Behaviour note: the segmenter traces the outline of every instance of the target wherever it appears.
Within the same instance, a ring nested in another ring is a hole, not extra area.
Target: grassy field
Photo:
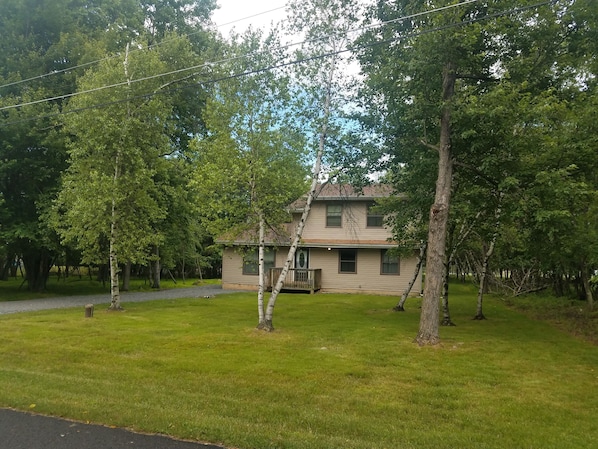
[[[97,312],[92,320],[83,318],[80,310],[62,310],[0,316],[0,405],[8,407],[207,442],[243,449],[412,448],[538,448],[573,449],[598,447],[598,350],[595,346],[509,308],[499,298],[489,298],[484,309],[488,321],[473,321],[476,294],[467,286],[455,285],[452,291],[452,316],[457,326],[441,329],[442,346],[423,349],[412,343],[419,325],[418,299],[408,300],[406,313],[391,312],[397,298],[354,295],[280,295],[274,321],[277,330],[269,335],[256,330],[256,303],[254,293],[229,294],[210,299],[189,299],[126,304],[123,313]]]

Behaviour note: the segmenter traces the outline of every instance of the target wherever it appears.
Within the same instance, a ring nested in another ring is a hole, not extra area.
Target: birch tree
[[[160,90],[172,80],[150,76],[168,72],[167,66],[158,51],[150,50],[131,52],[127,49],[122,56],[105,60],[80,80],[79,87],[81,93],[70,102],[63,129],[71,138],[69,153],[69,166],[63,178],[63,186],[56,205],[57,214],[56,225],[64,241],[74,243],[82,252],[85,263],[97,263],[108,258],[110,263],[111,310],[120,310],[119,267],[122,262],[146,263],[149,248],[159,245],[164,238],[158,227],[166,214],[165,206],[158,201],[160,194],[154,178],[161,169],[161,157],[170,147],[170,132],[173,128],[173,105],[168,95],[160,95]],[[101,88],[108,85],[115,86],[109,89]]]
[[[197,140],[195,147],[198,152],[197,166],[193,186],[197,193],[199,210],[211,232],[227,240],[243,239],[256,242],[258,257],[258,327],[265,321],[264,302],[265,282],[266,278],[264,256],[267,236],[270,241],[282,232],[281,225],[288,219],[287,206],[305,192],[306,184],[304,136],[298,128],[291,103],[292,93],[289,77],[282,71],[272,67],[281,61],[285,61],[286,55],[274,31],[264,37],[260,31],[249,30],[244,35],[234,35],[225,55],[229,63],[219,67],[219,76],[227,79],[217,84],[213,96],[208,102],[204,117],[208,130],[207,138]]]
[[[294,73],[294,80],[300,88],[299,93],[302,102],[297,113],[303,116],[308,134],[312,135],[315,149],[312,153],[313,163],[310,186],[302,213],[293,234],[285,262],[278,278],[274,284],[264,315],[264,320],[258,327],[266,331],[273,331],[273,313],[278,296],[283,287],[284,280],[290,268],[300,241],[314,199],[318,193],[318,185],[321,180],[322,168],[325,157],[330,155],[329,139],[332,132],[339,132],[338,124],[335,120],[346,105],[343,101],[348,85],[347,80],[343,75],[343,70],[347,69],[347,59],[342,56],[348,49],[351,37],[350,31],[358,19],[360,6],[349,0],[311,0],[305,1],[293,0],[288,5],[288,17],[289,29],[292,33],[300,35],[305,39],[300,49],[296,51],[296,58],[300,61]]]

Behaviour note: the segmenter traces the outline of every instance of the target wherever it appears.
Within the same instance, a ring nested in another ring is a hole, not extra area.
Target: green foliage
[[[138,263],[146,261],[149,247],[163,243],[167,229],[160,226],[167,215],[176,187],[168,182],[176,170],[176,160],[162,159],[174,151],[171,145],[174,127],[174,99],[160,91],[174,80],[173,76],[155,76],[169,71],[168,60],[179,56],[187,58],[184,42],[177,47],[171,44],[157,49],[131,52],[126,55],[123,68],[123,58],[113,58],[102,62],[98,68],[81,79],[80,89],[83,93],[72,99],[69,105],[70,111],[77,111],[65,117],[65,131],[72,136],[69,152],[70,164],[63,180],[63,188],[57,206],[58,217],[56,224],[66,242],[73,243],[82,250],[85,262],[99,262],[106,259],[107,244],[113,223],[117,225],[119,236],[117,243],[118,252],[126,260]],[[112,84],[121,85],[109,90],[97,88]],[[180,54],[169,53],[174,47]],[[112,207],[117,211],[116,217],[112,216]]]
[[[45,215],[58,188],[58,179],[65,166],[65,147],[54,131],[42,131],[26,122],[31,117],[55,111],[55,107],[47,105],[30,105],[17,110],[13,109],[6,112],[6,120],[10,125],[0,124],[0,192],[4,201],[0,206],[0,240],[9,261],[19,254],[29,267],[28,289],[39,290],[44,288],[50,261],[54,257],[59,246],[57,236],[44,220]],[[20,98],[23,102],[48,93],[43,89],[29,91]],[[19,99],[14,96],[0,97],[0,105],[10,105]]]
[[[197,193],[198,207],[208,229],[215,235],[234,230],[232,235],[257,230],[259,216],[263,214],[269,226],[275,228],[287,219],[286,207],[306,191],[307,170],[304,163],[305,147],[305,137],[297,127],[290,110],[291,90],[289,77],[277,71],[268,71],[245,76],[234,76],[242,71],[256,71],[273,64],[276,59],[282,57],[276,35],[271,35],[263,38],[259,32],[249,31],[244,35],[234,37],[227,55],[231,63],[222,69],[233,75],[216,86],[214,94],[208,101],[204,118],[208,129],[207,138],[196,140],[197,159],[194,186]]]
[[[9,259],[20,255],[28,267],[28,288],[38,290],[43,289],[52,262],[64,252],[48,220],[50,208],[59,186],[60,176],[68,163],[64,136],[57,132],[57,123],[49,117],[59,113],[68,101],[60,96],[71,94],[76,88],[76,80],[88,63],[104,57],[107,49],[122,50],[131,37],[144,34],[145,19],[138,3],[132,0],[98,0],[91,3],[78,0],[35,1],[19,0],[8,0],[0,3],[0,27],[3,37],[0,47],[0,106],[10,108],[3,111],[0,130],[0,193],[6,201],[0,206],[2,251]],[[13,105],[37,101],[51,97],[59,97],[51,102],[23,106],[17,109]]]
[[[595,226],[596,176],[596,120],[589,120],[589,111],[596,107],[595,48],[587,44],[596,33],[597,8],[582,1],[556,2],[550,5],[534,6],[532,2],[491,1],[481,5],[474,3],[392,22],[364,34],[362,42],[369,44],[360,55],[367,77],[367,89],[377,126],[390,152],[389,177],[396,191],[405,195],[386,209],[395,214],[391,223],[399,240],[418,227],[424,229],[434,187],[436,156],[431,150],[438,140],[439,111],[445,106],[440,94],[442,69],[447,60],[454,64],[457,82],[451,106],[451,150],[455,160],[451,212],[452,229],[472,225],[472,236],[460,250],[458,257],[474,271],[469,259],[479,259],[498,230],[496,267],[517,271],[534,268],[558,282],[565,278],[579,278],[578,273],[596,270]],[[430,9],[427,2],[403,0],[392,4],[380,3],[370,10],[370,16],[384,22]],[[532,6],[513,14],[500,14],[510,8]],[[451,6],[451,2],[436,2],[435,7]],[[502,197],[497,230],[495,217]],[[497,18],[485,19],[486,15],[497,13]],[[387,45],[375,45],[376,42],[391,42]]]

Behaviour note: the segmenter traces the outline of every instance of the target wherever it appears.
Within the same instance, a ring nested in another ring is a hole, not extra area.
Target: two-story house
[[[384,218],[372,208],[376,200],[389,195],[389,187],[381,185],[366,186],[360,193],[346,185],[325,184],[313,203],[292,268],[286,278],[283,290],[292,290],[400,295],[407,286],[415,270],[416,257],[399,257],[389,250],[397,245],[391,241],[391,233],[384,225]],[[257,289],[258,277],[256,241],[246,241],[236,240],[232,246],[226,247],[223,254],[222,281],[223,289]],[[292,205],[293,219],[288,225],[288,236],[268,239],[265,257],[265,264],[269,274],[267,283],[275,282],[286,259],[293,231],[296,227],[305,203],[305,198]],[[419,293],[421,288],[421,274],[413,288],[413,294]],[[239,251],[242,246],[245,250]]]

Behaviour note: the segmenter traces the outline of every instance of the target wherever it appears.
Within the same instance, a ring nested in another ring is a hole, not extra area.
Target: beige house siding
[[[339,273],[339,251],[335,249],[330,250],[315,248],[310,250],[310,268],[322,268],[322,292],[331,292],[364,293],[395,295],[401,295],[407,286],[414,272],[416,260],[415,258],[401,258],[399,275],[381,274],[381,249],[357,248],[357,273]],[[410,295],[416,295],[420,293],[421,279],[421,274]]]
[[[224,249],[222,264],[222,285],[223,289],[250,290],[257,290],[258,286],[258,275],[247,275],[243,274],[243,257],[241,253],[233,248],[228,247]],[[276,267],[282,267],[286,259],[288,248],[276,251]]]
[[[309,268],[322,270],[322,292],[364,293],[390,295],[401,295],[407,286],[414,272],[416,260],[415,258],[400,258],[400,275],[393,275],[381,274],[381,249],[361,248],[357,250],[357,273],[339,273],[339,253],[338,249],[316,248],[310,248],[310,255]],[[238,252],[231,248],[226,248],[223,257],[223,273],[222,284],[224,289],[251,290],[257,290],[258,279],[257,275],[242,275],[242,255]],[[276,266],[281,267],[284,263],[288,248],[280,248],[276,255]],[[421,273],[411,293],[412,296],[420,293],[421,285]]]
[[[303,241],[315,240],[319,241],[324,240],[330,241],[337,240],[360,242],[366,242],[374,240],[383,242],[387,242],[390,235],[389,231],[383,227],[367,227],[367,208],[368,202],[362,201],[316,201],[313,205],[302,236]],[[327,204],[342,204],[342,212],[341,227],[326,227],[326,208]]]
[[[381,274],[381,251],[396,246],[391,240],[391,232],[383,226],[375,227],[367,227],[367,207],[377,198],[388,196],[390,192],[387,187],[380,186],[365,188],[360,194],[345,186],[328,184],[323,187],[321,194],[314,202],[303,232],[300,247],[309,250],[309,269],[321,269],[321,292],[367,293],[393,295],[401,295],[411,279],[415,270],[416,256],[400,258],[400,274]],[[222,279],[223,289],[234,289],[257,290],[258,275],[243,275],[243,255],[230,247],[225,249],[223,256]],[[340,249],[353,249],[357,251],[356,273],[339,273],[339,253]],[[268,239],[273,247],[278,245],[275,267],[283,267],[291,239],[285,236]],[[326,226],[327,205],[342,205],[341,226]],[[299,201],[292,205],[293,219],[288,225],[288,236],[292,235],[305,204]],[[255,239],[246,238],[235,240],[234,245],[255,245]],[[420,274],[410,294],[417,295],[421,290],[422,280]]]

